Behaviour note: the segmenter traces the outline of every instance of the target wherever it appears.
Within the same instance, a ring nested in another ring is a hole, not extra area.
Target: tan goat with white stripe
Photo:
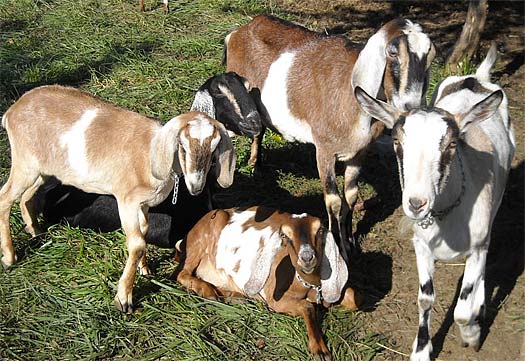
[[[146,244],[144,239],[148,226],[147,217],[148,209],[164,200],[176,183],[179,175],[184,175],[187,188],[192,195],[198,194],[203,190],[212,162],[216,157],[217,182],[223,187],[231,186],[235,162],[234,149],[224,126],[201,112],[190,112],[173,118],[163,126],[157,121],[136,113],[122,109],[75,89],[58,86],[44,86],[25,93],[5,114],[1,122],[8,132],[11,149],[12,166],[9,178],[0,191],[0,235],[2,254],[2,264],[10,267],[16,260],[9,228],[9,213],[14,202],[19,199],[21,212],[28,232],[33,236],[39,233],[37,215],[32,204],[33,195],[48,176],[55,176],[64,184],[72,185],[86,192],[114,195],[117,200],[122,227],[126,235],[128,258],[119,284],[115,302],[116,307],[123,312],[132,311],[132,290],[137,266],[142,274],[150,274],[146,261]]]

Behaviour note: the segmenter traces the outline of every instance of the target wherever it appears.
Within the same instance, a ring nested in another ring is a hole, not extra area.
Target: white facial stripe
[[[217,244],[216,261],[216,268],[223,271],[231,277],[238,287],[242,289],[249,280],[253,270],[251,269],[260,246],[259,244],[261,239],[264,241],[269,240],[274,232],[269,226],[259,230],[252,227],[246,227],[244,224],[255,216],[255,211],[245,211],[238,213],[234,213],[230,219],[230,223],[222,231]],[[236,271],[234,269],[238,263],[239,267]]]
[[[295,54],[288,52],[281,55],[270,67],[267,77],[264,84],[261,96],[262,101],[266,107],[271,119],[272,123],[287,141],[297,141],[305,143],[314,143],[310,126],[305,122],[293,116],[288,105],[288,93],[287,80],[290,69],[293,65]]]
[[[213,135],[214,129],[215,129],[212,123],[207,119],[203,117],[197,117],[197,118],[188,122],[189,128],[189,136],[195,139],[199,139],[201,145],[204,143],[205,139]]]
[[[409,20],[407,20],[407,26],[403,29],[403,33],[407,35],[409,44],[409,48],[411,52],[416,54],[420,60],[423,56],[430,51],[431,42],[429,38],[422,30],[419,24],[413,23]]]
[[[215,110],[212,97],[207,89],[203,90],[199,90],[196,94],[192,105],[190,111],[198,111],[202,112],[206,114],[212,118],[215,118]]]
[[[230,90],[230,89],[226,87],[219,83],[218,87],[221,92],[227,97],[231,105],[233,106],[234,110],[241,119],[242,117],[242,113],[240,108],[234,95]]]
[[[80,176],[87,176],[88,172],[88,165],[86,149],[86,144],[85,133],[98,113],[98,109],[89,109],[84,112],[77,122],[74,123],[73,126],[60,137],[60,145],[67,150],[69,164]]]
[[[425,198],[432,204],[439,187],[440,172],[439,168],[441,155],[440,144],[447,131],[447,125],[437,113],[427,113],[425,117],[423,114],[417,113],[417,114],[407,117],[403,129],[404,133],[403,140],[403,174],[404,178],[403,203],[404,208],[407,208],[408,199],[412,197]]]
[[[308,216],[307,213],[304,213],[300,214],[292,214],[292,218],[297,219],[299,219],[304,218]]]

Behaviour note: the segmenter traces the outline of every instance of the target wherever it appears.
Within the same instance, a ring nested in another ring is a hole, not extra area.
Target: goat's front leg
[[[193,275],[193,270],[189,269],[185,265],[183,269],[179,273],[177,276],[177,281],[182,285],[188,289],[196,293],[200,296],[207,299],[216,300],[218,299],[218,291],[213,285],[194,276]]]
[[[257,135],[253,137],[251,145],[250,153],[250,157],[248,161],[248,165],[252,166],[254,173],[260,171],[262,166],[262,143],[264,136],[266,128],[265,126],[262,126],[261,132]]]
[[[345,173],[344,178],[344,186],[345,204],[344,211],[342,217],[344,224],[349,243],[349,245],[355,249],[356,247],[356,242],[353,236],[353,211],[357,200],[358,194],[357,179],[359,174],[360,168],[358,164],[358,160],[354,159],[346,163]]]
[[[135,274],[141,260],[145,254],[146,248],[146,243],[143,235],[140,229],[140,224],[138,215],[141,210],[139,205],[134,203],[127,203],[123,202],[117,198],[119,213],[123,230],[126,236],[126,241],[128,252],[128,256],[124,270],[118,284],[118,289],[114,301],[116,308],[123,312],[132,313],[133,309],[132,294],[133,286],[135,278]]]
[[[485,292],[484,279],[487,249],[475,249],[467,259],[462,282],[461,291],[454,312],[454,320],[459,327],[463,346],[465,347],[472,346],[477,352],[480,347],[480,319],[484,318],[485,308]]]
[[[419,321],[419,326],[417,336],[414,342],[411,357],[411,361],[429,361],[432,350],[432,346],[430,336],[430,318],[435,296],[432,278],[434,271],[434,258],[427,244],[418,238],[413,239],[416,256],[419,281],[418,299]]]
[[[324,153],[317,148],[317,163],[322,189],[323,187],[325,205],[328,216],[329,224],[329,228],[333,235],[336,241],[340,246],[341,253],[346,262],[348,263],[348,258],[349,250],[344,227],[341,218],[341,210],[342,202],[338,192],[335,170],[335,156],[330,154]]]
[[[291,307],[298,307],[299,313],[302,313],[308,333],[308,349],[313,355],[315,360],[322,361],[326,361],[331,360],[331,355],[324,341],[322,332],[320,326],[320,321],[317,316],[316,310],[314,305],[306,300],[302,300],[298,305],[292,305]]]

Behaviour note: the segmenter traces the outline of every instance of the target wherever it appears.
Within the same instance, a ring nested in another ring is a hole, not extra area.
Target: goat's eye
[[[394,146],[398,146],[400,143],[398,138],[393,138],[393,142]]]
[[[453,150],[457,147],[457,143],[454,141],[453,141],[449,143],[448,148],[452,150]]]
[[[387,49],[387,55],[391,60],[396,59],[398,55],[398,51],[396,47],[394,46],[389,46]]]

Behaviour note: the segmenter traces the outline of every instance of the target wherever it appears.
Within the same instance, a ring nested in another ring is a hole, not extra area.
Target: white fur
[[[253,265],[257,263],[256,257],[259,250],[259,242],[262,238],[265,243],[273,243],[272,236],[275,233],[270,226],[260,230],[253,228],[249,228],[243,231],[245,222],[251,219],[256,215],[252,210],[233,214],[228,225],[222,231],[217,244],[216,263],[216,268],[232,278],[236,285],[241,289],[243,289],[253,272]],[[236,273],[234,268],[239,262],[240,266]],[[282,242],[278,239],[278,245]]]
[[[70,129],[60,136],[60,145],[67,150],[69,164],[73,170],[74,170],[81,176],[88,176],[89,168],[86,149],[86,142],[85,133],[97,115],[98,109],[90,109],[85,111],[77,122]]]
[[[308,216],[307,213],[304,213],[300,214],[292,214],[292,218],[297,219],[299,219],[304,218]]]
[[[419,24],[413,23],[409,20],[406,19],[407,25],[403,31],[408,37],[409,47],[410,51],[414,53],[421,59],[424,55],[428,53],[431,46],[431,42],[429,38],[422,30]]]
[[[289,141],[296,141],[306,143],[313,143],[313,139],[311,129],[307,122],[293,116],[288,106],[288,91],[287,80],[290,68],[292,67],[295,55],[294,53],[286,52],[279,56],[279,58],[271,65],[262,90],[261,98],[270,116],[272,123],[283,137]]]
[[[200,116],[196,119],[188,122],[189,126],[189,133],[192,138],[201,140],[200,141],[201,146],[207,138],[213,135],[215,129],[213,125],[208,121],[210,120]]]
[[[403,209],[406,215],[412,218],[423,218],[434,205],[433,201],[438,191],[438,184],[440,177],[439,169],[438,169],[441,153],[439,148],[441,139],[445,136],[447,128],[446,125],[436,113],[431,113],[432,117],[426,117],[418,113],[406,119],[406,122],[403,128],[404,134],[403,153],[404,157],[403,162],[403,167],[404,189],[402,199]],[[421,212],[417,216],[413,214],[409,207],[409,198],[416,198],[428,200],[427,204]]]
[[[215,109],[212,98],[208,90],[204,89],[205,90],[199,90],[196,94],[190,110],[191,111],[198,111],[202,112],[215,119]]]

